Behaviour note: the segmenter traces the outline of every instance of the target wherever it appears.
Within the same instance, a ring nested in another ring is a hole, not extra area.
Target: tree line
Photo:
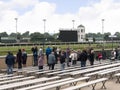
[[[19,33],[13,33],[7,34],[9,33],[5,32],[0,33],[0,37],[2,38],[7,37],[16,39],[21,40],[23,40],[25,38],[29,38],[31,42],[43,42],[47,41],[45,42],[53,41],[57,41],[57,39],[58,33],[54,34],[50,34],[46,32],[46,33],[43,34],[39,32],[29,33],[31,32],[27,31],[26,32],[22,34],[18,32]]]
[[[17,32],[19,33],[12,33],[8,34],[7,32],[2,32],[0,33],[0,37],[3,37],[16,38],[19,40],[22,40],[24,38],[29,38],[31,42],[36,42],[34,41],[39,42],[55,42],[59,41],[58,37],[59,39],[59,33],[55,33],[53,34],[47,33],[47,32],[43,34],[39,32],[30,33],[29,31],[25,31],[27,32],[20,34],[22,33]],[[85,40],[88,41],[90,37],[91,39],[92,37],[93,41],[96,41],[96,38],[102,38],[107,41],[107,40],[111,40],[111,38],[109,36],[112,34],[109,32],[102,34],[99,32],[97,33],[86,33],[86,37]],[[114,35],[116,35],[116,38],[113,38],[119,40],[120,38],[120,32],[115,32]]]

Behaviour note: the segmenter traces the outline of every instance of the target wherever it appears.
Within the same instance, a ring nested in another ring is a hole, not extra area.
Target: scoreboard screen
[[[59,35],[59,39],[63,42],[77,42],[78,40],[77,31],[74,31],[70,30],[72,31],[65,30],[61,30]]]

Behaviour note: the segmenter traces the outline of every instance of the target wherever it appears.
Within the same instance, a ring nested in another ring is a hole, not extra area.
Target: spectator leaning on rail
[[[15,62],[15,58],[11,52],[8,52],[8,54],[5,59],[5,62],[7,66],[7,74],[12,74],[13,72],[13,66]]]

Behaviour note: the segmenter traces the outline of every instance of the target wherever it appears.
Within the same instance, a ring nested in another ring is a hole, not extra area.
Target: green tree
[[[45,33],[44,35],[46,42],[55,41],[55,40],[54,36],[49,34],[50,33]]]
[[[120,32],[115,32],[115,34],[113,35],[116,35],[119,39],[120,37]]]
[[[30,36],[32,42],[43,42],[45,40],[44,35],[38,32],[33,32],[35,33],[31,33]]]
[[[6,32],[2,32],[1,34],[0,32],[0,36],[3,37],[8,37],[8,34]]]
[[[96,35],[97,38],[102,37],[104,36],[102,35],[99,31]]]
[[[8,36],[12,37],[16,37],[16,33],[12,33]]]
[[[112,34],[109,32],[105,33],[104,34],[104,40],[106,40],[106,41],[110,39],[109,36]]]
[[[22,37],[30,37],[29,32],[30,31],[26,31],[26,32],[22,34]]]
[[[96,40],[93,36],[93,42],[94,44]]]
[[[22,39],[21,33],[18,32],[17,35],[17,39],[20,40]]]

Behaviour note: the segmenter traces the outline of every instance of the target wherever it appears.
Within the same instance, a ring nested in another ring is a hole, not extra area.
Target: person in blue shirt
[[[47,61],[47,66],[48,64],[48,58],[50,53],[51,55],[52,49],[48,46],[46,49],[46,53]]]
[[[11,52],[8,52],[8,54],[5,59],[5,62],[7,66],[7,74],[13,74],[13,67],[15,62],[15,58]]]

